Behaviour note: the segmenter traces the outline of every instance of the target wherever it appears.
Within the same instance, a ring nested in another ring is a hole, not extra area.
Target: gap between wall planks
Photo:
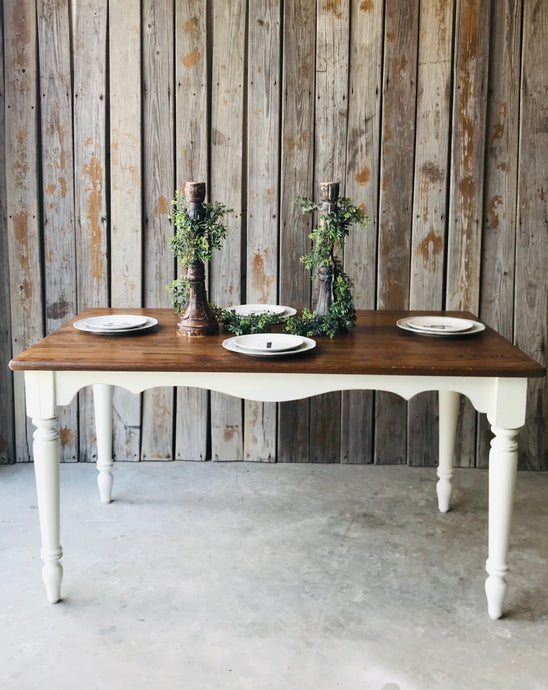
[[[372,1],[254,3],[238,0],[229,14],[221,0],[175,0],[124,9],[103,0],[52,3],[8,0],[3,5],[4,102],[0,127],[6,142],[0,185],[2,214],[0,307],[9,300],[12,321],[4,319],[0,333],[3,361],[41,337],[82,307],[95,304],[167,306],[166,284],[176,273],[168,242],[174,230],[167,216],[174,188],[193,178],[208,182],[208,196],[234,207],[227,244],[210,265],[211,297],[221,306],[249,300],[277,301],[299,307],[311,304],[310,282],[298,258],[307,251],[310,222],[293,203],[296,195],[318,196],[319,181],[337,177],[343,193],[364,204],[373,222],[364,233],[353,231],[346,246],[345,266],[354,280],[357,307],[468,307],[544,364],[546,343],[547,217],[545,160],[548,150],[545,130],[548,18],[542,5],[532,0]],[[141,398],[116,392],[115,458],[193,458],[435,463],[435,396],[413,399],[408,405],[390,396],[354,393],[278,405],[278,423],[274,406],[252,405],[212,394],[209,420],[207,392],[187,390],[149,392]],[[2,370],[0,462],[30,459],[32,426],[25,420],[22,379]],[[92,404],[87,393],[69,407],[61,424],[64,459],[95,459]],[[542,383],[530,387],[527,427],[521,435],[520,466],[543,467],[547,391]],[[490,431],[465,402],[457,464],[486,464]]]

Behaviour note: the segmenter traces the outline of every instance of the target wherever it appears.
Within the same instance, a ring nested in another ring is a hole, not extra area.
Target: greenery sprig
[[[178,232],[170,239],[170,246],[177,259],[178,265],[185,269],[198,262],[207,262],[211,260],[213,250],[221,247],[227,231],[226,226],[223,221],[224,216],[234,210],[219,202],[203,203],[204,217],[200,220],[191,217],[188,212],[189,205],[183,191],[177,190],[171,203],[176,208],[170,216]],[[179,314],[183,312],[188,301],[189,293],[189,283],[185,272],[167,286],[170,296],[170,300]]]

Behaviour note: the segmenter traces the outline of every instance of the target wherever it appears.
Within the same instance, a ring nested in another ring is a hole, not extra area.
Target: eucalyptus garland
[[[289,318],[285,330],[291,333],[309,337],[327,335],[332,337],[338,333],[350,331],[355,325],[356,315],[353,304],[352,291],[353,283],[343,268],[342,264],[336,253],[338,247],[342,248],[352,226],[357,223],[364,230],[369,222],[365,211],[353,205],[351,199],[344,197],[336,199],[333,211],[325,211],[311,199],[300,197],[295,200],[301,208],[302,214],[311,215],[319,211],[319,223],[313,229],[309,236],[312,241],[311,251],[299,259],[312,274],[312,279],[317,278],[319,267],[331,267],[333,271],[333,301],[327,314],[318,314],[308,309],[304,309],[302,315]]]

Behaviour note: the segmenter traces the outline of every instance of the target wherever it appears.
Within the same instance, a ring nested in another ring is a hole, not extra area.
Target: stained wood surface
[[[351,230],[344,258],[358,308],[469,309],[543,363],[547,344],[546,229],[546,52],[548,25],[544,3],[533,0],[366,1],[358,0],[297,0],[283,3],[207,0],[130,3],[84,0],[73,3],[42,0],[5,1],[2,6],[0,91],[6,182],[1,177],[0,267],[11,318],[1,322],[0,345],[4,362],[85,306],[169,307],[166,284],[176,272],[168,242],[174,230],[168,216],[175,188],[196,177],[207,183],[208,198],[233,206],[226,245],[209,266],[210,297],[220,306],[264,299],[299,308],[312,305],[310,277],[298,259],[309,249],[310,218],[301,216],[295,196],[318,196],[320,181],[337,177],[343,193],[365,206],[372,223],[366,231]],[[265,406],[245,405],[201,390],[147,392],[142,409],[138,398],[116,393],[115,458],[247,459],[310,461],[435,463],[436,396],[420,395],[407,406],[391,396],[358,392],[279,405],[277,424]],[[25,418],[22,380],[5,369],[0,375],[1,395],[0,462],[30,459],[32,427]],[[95,459],[93,409],[85,393],[61,422],[64,459]],[[546,467],[546,388],[531,384],[528,422],[520,443],[520,467]],[[463,399],[465,411],[457,438],[457,465],[484,464],[492,432]]]
[[[179,0],[175,6],[176,18],[175,27],[176,31],[175,42],[176,57],[175,61],[176,79],[175,105],[176,159],[176,188],[183,191],[185,182],[194,181],[208,182],[208,87],[207,2],[203,0]],[[209,395],[206,391],[189,388],[178,388],[176,392],[175,447],[175,458],[179,460],[204,460],[207,456]]]
[[[100,336],[73,328],[73,320],[11,360],[10,367],[14,370],[169,371],[213,372],[330,373],[354,375],[368,374],[412,376],[542,377],[546,370],[531,357],[489,328],[473,336],[443,338],[421,337],[398,328],[396,322],[402,318],[424,313],[474,318],[469,312],[415,312],[402,310],[358,311],[356,329],[338,339],[322,338],[317,340],[317,347],[299,356],[285,357],[254,358],[229,351],[221,345],[227,334],[196,338],[179,336],[176,328],[177,318],[170,309],[142,309],[129,310],[111,309],[87,309],[75,318],[84,319],[94,316],[121,313],[149,315],[157,319],[158,324],[146,332],[119,336]]]

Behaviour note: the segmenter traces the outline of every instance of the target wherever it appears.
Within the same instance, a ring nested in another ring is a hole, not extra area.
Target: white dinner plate
[[[146,324],[147,318],[141,315],[111,315],[107,316],[103,316],[91,317],[85,320],[87,326],[92,329],[97,330],[128,330],[142,326]]]
[[[275,356],[280,357],[301,354],[316,347],[316,341],[310,338],[302,337],[303,343],[294,349],[281,351],[257,351],[244,349],[238,346],[234,341],[240,336],[225,339],[222,343],[222,346],[229,351],[253,357],[271,357]]]
[[[278,305],[266,304],[244,304],[231,307],[231,310],[239,316],[244,316],[257,315],[269,313],[281,316],[285,311],[286,307]]]
[[[295,349],[303,344],[303,338],[295,335],[274,333],[263,333],[261,334],[253,334],[237,336],[234,341],[237,346],[243,349],[260,352],[281,352]]]
[[[407,317],[407,325],[416,330],[432,333],[458,333],[470,330],[477,322],[469,319],[453,317],[437,316],[433,315],[431,316],[428,315],[424,316]]]
[[[89,324],[90,319],[83,319],[74,322],[73,326],[78,330],[98,335],[124,335],[137,333],[151,328],[159,322],[153,317],[146,316],[142,325],[127,328],[117,329],[111,328],[101,329]]]
[[[396,324],[399,328],[420,336],[448,338],[446,337],[462,337],[476,334],[485,330],[485,326],[482,322],[473,321],[471,326],[466,330],[456,330],[437,329],[429,330],[419,329],[410,325],[408,320],[417,317],[408,317],[398,320]]]

